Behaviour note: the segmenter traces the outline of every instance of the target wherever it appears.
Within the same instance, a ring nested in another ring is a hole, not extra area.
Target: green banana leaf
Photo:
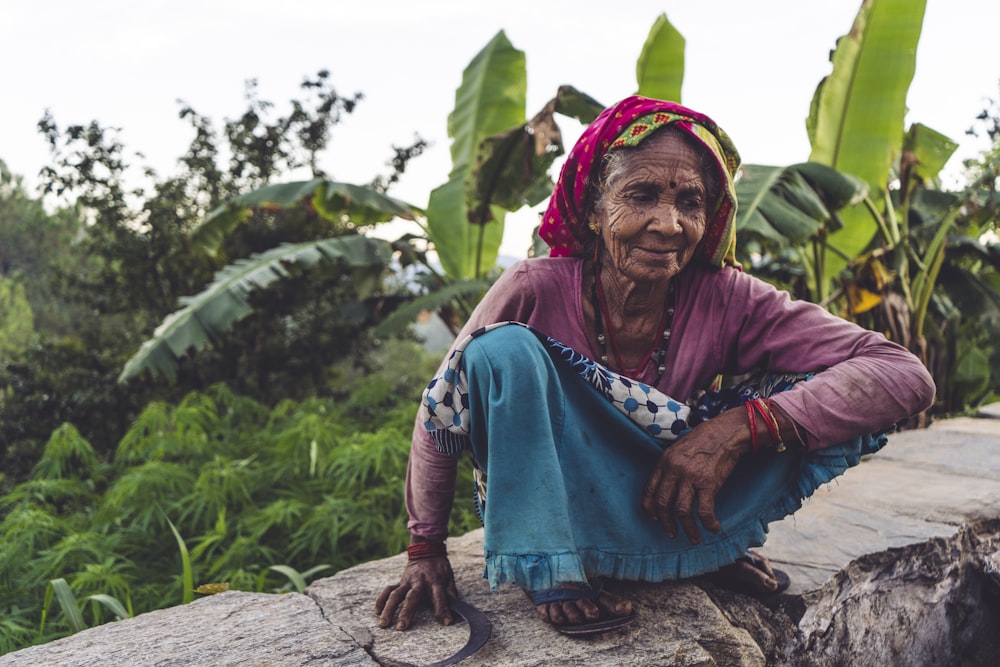
[[[192,237],[195,243],[211,254],[215,253],[223,240],[235,227],[246,220],[253,209],[270,210],[280,210],[308,204],[323,217],[334,222],[350,221],[359,226],[371,225],[397,218],[413,220],[423,212],[407,203],[380,193],[368,187],[316,178],[311,180],[267,185],[234,198],[211,211],[199,225],[192,230]]]
[[[913,168],[910,173],[923,182],[937,183],[939,174],[958,147],[957,143],[948,137],[920,123],[913,123],[904,138],[903,149],[904,158],[911,155],[913,159]]]
[[[823,163],[840,171],[857,175],[868,184],[876,205],[882,205],[892,163],[900,149],[906,105],[906,95],[914,74],[917,45],[920,37],[927,0],[864,0],[849,33],[839,39],[832,56],[833,72],[818,85],[806,124],[812,148],[810,161]],[[843,228],[828,237],[829,251],[824,263],[826,280],[836,276],[847,264],[847,259],[859,256],[875,236],[878,228],[868,211],[860,206],[842,213]]]
[[[380,273],[390,261],[391,255],[388,242],[358,235],[354,235],[280,246],[238,261],[220,270],[211,284],[198,295],[181,299],[182,308],[166,317],[154,334],[127,363],[119,377],[119,382],[124,382],[146,370],[163,375],[173,382],[179,360],[190,351],[203,349],[237,322],[254,311],[247,298],[254,292],[263,289],[288,276],[293,265],[308,268],[322,262],[342,262],[355,271],[356,277],[363,278],[374,271]]]
[[[655,21],[642,48],[636,66],[636,73],[638,85],[638,94],[653,98],[681,102],[681,94],[685,65],[685,39],[669,21],[665,13],[661,13]]]
[[[473,185],[473,200],[499,206],[508,211],[515,211],[524,206],[534,206],[549,196],[554,185],[548,171],[556,158],[564,153],[561,131],[555,120],[556,113],[575,118],[586,125],[594,120],[604,107],[599,102],[570,86],[561,86],[554,97],[530,120],[484,140],[481,145],[478,160],[479,165]]]
[[[845,207],[859,203],[868,192],[867,184],[859,178],[843,173],[819,163],[808,162],[784,167],[745,165],[741,177],[736,184],[738,203],[736,226],[740,237],[754,236],[768,247],[778,249],[805,242],[822,228],[828,229],[837,224],[836,213]]]
[[[435,311],[444,304],[459,296],[476,296],[475,302],[489,289],[492,283],[485,280],[463,280],[452,282],[441,288],[421,296],[397,308],[387,317],[374,328],[373,333],[376,337],[384,337],[393,335],[403,330],[417,319],[418,315],[425,311]]]
[[[473,197],[477,156],[483,139],[525,123],[526,87],[526,70],[524,53],[514,48],[501,30],[474,58],[463,72],[463,80],[456,93],[455,107],[448,119],[449,136],[453,139],[451,151],[453,165],[448,182],[432,191],[427,208],[427,227],[443,269],[453,279],[479,278],[495,264],[503,234],[504,209]]]

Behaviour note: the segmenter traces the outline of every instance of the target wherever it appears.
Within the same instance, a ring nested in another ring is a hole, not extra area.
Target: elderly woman
[[[467,449],[476,463],[487,577],[492,588],[507,581],[527,591],[541,617],[562,632],[584,634],[623,625],[634,617],[631,603],[601,588],[602,578],[657,582],[716,572],[753,594],[777,591],[780,581],[767,562],[747,549],[762,545],[767,524],[794,512],[815,489],[884,444],[883,430],[930,406],[935,386],[919,361],[901,347],[741,272],[734,256],[736,199],[733,180],[740,159],[728,136],[708,117],[670,102],[632,96],[603,112],[587,129],[568,156],[542,222],[541,236],[551,247],[550,257],[525,260],[506,270],[475,311],[425,395],[414,433],[406,486],[411,546],[400,584],[385,588],[376,603],[380,627],[408,628],[420,603],[431,602],[439,622],[450,624],[449,597],[457,595],[444,544],[455,485],[457,455]],[[735,387],[719,389],[721,375],[754,378]]]

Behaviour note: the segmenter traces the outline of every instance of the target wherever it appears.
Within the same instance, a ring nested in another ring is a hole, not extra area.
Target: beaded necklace
[[[595,317],[595,325],[598,342],[601,348],[601,363],[610,369],[607,349],[609,344],[623,375],[636,378],[651,360],[657,365],[657,375],[653,384],[657,384],[665,371],[666,351],[669,345],[675,305],[674,281],[670,281],[666,303],[660,325],[662,336],[655,340],[636,368],[625,368],[612,327],[610,315],[600,278],[600,264],[599,249],[595,249],[594,279],[591,289],[591,299]],[[607,336],[603,332],[607,323]]]

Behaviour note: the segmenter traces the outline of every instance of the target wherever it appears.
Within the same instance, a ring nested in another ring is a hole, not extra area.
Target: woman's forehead
[[[702,151],[679,132],[665,132],[660,136],[654,136],[636,148],[620,149],[619,167],[609,174],[608,185],[623,179],[631,180],[635,177],[646,178],[655,178],[672,174],[677,178],[705,180],[705,166]]]

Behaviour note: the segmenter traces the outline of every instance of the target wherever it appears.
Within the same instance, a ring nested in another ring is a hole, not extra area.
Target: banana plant
[[[654,22],[641,51],[636,66],[636,75],[638,86],[638,94],[653,98],[674,101],[681,104],[681,91],[685,67],[685,50],[686,42],[683,36],[669,21],[666,14],[660,14]]]
[[[833,65],[831,74],[821,81],[814,95],[807,122],[807,129],[812,149],[809,159],[860,177],[868,184],[874,207],[880,211],[885,204],[884,196],[893,162],[898,159],[906,107],[906,96],[915,70],[916,52],[927,0],[864,0],[850,31],[839,39],[831,58]],[[826,298],[831,280],[855,258],[864,252],[879,230],[866,207],[855,207],[842,212],[840,229],[832,230],[823,238],[822,273],[814,278],[813,292],[819,302]]]
[[[208,346],[236,323],[254,312],[248,300],[254,292],[266,288],[278,280],[288,277],[296,268],[307,269],[322,263],[340,265],[349,270],[359,294],[370,292],[378,287],[392,256],[388,242],[359,235],[349,235],[295,244],[285,244],[234,263],[220,270],[211,284],[199,294],[181,300],[182,307],[167,317],[157,328],[153,335],[126,364],[119,377],[119,382],[124,382],[146,370],[159,374],[172,381],[180,361],[184,356]]]

